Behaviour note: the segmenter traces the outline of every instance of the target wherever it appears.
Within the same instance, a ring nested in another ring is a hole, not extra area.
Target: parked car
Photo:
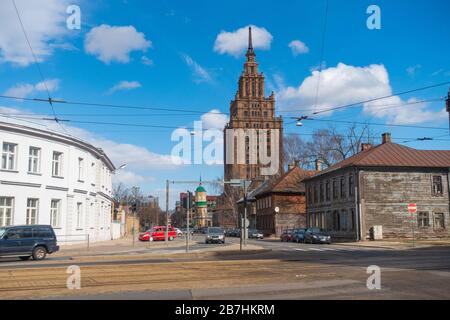
[[[206,233],[205,242],[206,244],[213,243],[220,243],[224,244],[225,242],[225,233],[223,229],[219,227],[210,227],[206,229]]]
[[[304,242],[304,238],[306,230],[307,229],[294,229],[292,237],[292,241],[297,243],[301,243]]]
[[[304,242],[313,244],[314,243],[324,243],[331,244],[331,237],[327,232],[322,229],[318,228],[310,228],[306,230],[304,237]]]
[[[45,259],[46,255],[53,253],[59,250],[59,246],[57,244],[56,236],[52,227],[48,225],[32,225],[28,226],[20,226],[0,227],[0,256],[11,256],[18,257],[22,260],[29,260],[32,256],[34,260],[41,260]]]
[[[177,236],[183,235],[183,231],[179,228],[175,228],[177,227],[173,228],[175,229]]]
[[[151,229],[147,231],[140,234],[139,236],[139,240],[142,241],[165,241],[165,235],[166,227],[164,226],[156,226]],[[177,236],[177,233],[173,227],[169,226],[168,233],[168,240],[171,241],[175,240]]]
[[[183,234],[187,234],[188,230],[187,232],[187,228],[182,228],[179,230],[181,230]],[[194,232],[193,228],[189,228],[189,233],[192,235]]]
[[[264,237],[263,233],[255,229],[249,229],[248,232],[248,237],[251,239],[263,239]]]
[[[292,241],[293,231],[292,229],[286,229],[285,231],[284,229],[280,237],[282,243],[283,242],[288,242]]]

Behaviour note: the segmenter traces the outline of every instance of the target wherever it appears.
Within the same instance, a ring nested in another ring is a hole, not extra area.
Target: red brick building
[[[317,172],[304,170],[294,165],[289,171],[279,178],[267,181],[252,193],[255,223],[257,229],[262,231],[266,235],[272,235],[279,236],[284,228],[306,228],[307,224],[306,207],[306,191],[303,179],[310,177]],[[252,213],[252,210],[247,211]]]

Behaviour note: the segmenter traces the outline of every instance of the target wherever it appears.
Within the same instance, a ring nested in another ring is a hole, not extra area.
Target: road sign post
[[[417,211],[417,207],[416,203],[409,203],[407,208],[409,213],[411,214],[411,218],[412,234],[412,244],[414,248],[415,246],[415,219],[414,215]]]

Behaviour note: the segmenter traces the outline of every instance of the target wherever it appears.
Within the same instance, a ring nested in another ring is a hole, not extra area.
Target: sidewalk
[[[85,244],[62,246],[58,252],[51,255],[54,257],[69,257],[73,258],[82,257],[96,257],[100,256],[109,257],[116,256],[114,257],[137,255],[141,256],[144,255],[177,255],[184,254],[186,246],[185,238],[183,237],[167,243],[163,241],[145,242],[135,241],[134,247],[132,238],[126,238],[114,240],[98,242],[91,244],[89,250]],[[193,245],[205,243],[203,237],[191,239],[190,243],[191,249],[191,254],[216,254],[221,255],[234,254],[240,251],[240,244],[212,245],[210,247],[192,248]],[[263,249],[262,247],[248,244],[244,249],[246,252],[259,251]]]
[[[185,247],[185,238],[179,238],[175,241],[171,241],[167,243],[163,241],[146,242],[142,242],[136,239],[133,246],[133,241],[132,237],[126,237],[120,239],[96,242],[90,244],[89,249],[85,243],[81,244],[66,245],[60,246],[60,250],[52,255],[55,256],[68,256],[66,255],[77,256],[96,255],[103,254],[108,255],[108,254],[131,253],[149,252],[155,249],[174,248],[178,247],[183,248]],[[191,239],[191,244],[196,243],[195,239]]]
[[[425,240],[415,240],[414,247],[412,239],[405,239],[403,240],[387,240],[367,241],[353,242],[349,242],[335,243],[340,245],[347,246],[369,247],[374,248],[393,249],[401,250],[417,248],[425,248],[437,246],[450,246],[450,239]]]

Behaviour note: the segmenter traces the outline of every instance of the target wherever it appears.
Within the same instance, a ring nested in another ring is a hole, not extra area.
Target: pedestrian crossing
[[[307,252],[326,253],[330,253],[349,252],[357,252],[366,251],[370,249],[364,248],[354,248],[334,247],[335,248],[329,247],[297,247],[289,246],[289,247],[281,249],[281,251],[290,252],[296,251],[299,252]]]

